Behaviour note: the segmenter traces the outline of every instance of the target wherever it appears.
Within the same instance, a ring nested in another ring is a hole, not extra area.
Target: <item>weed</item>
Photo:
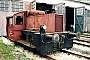
[[[16,52],[21,52],[18,50],[16,50]]]
[[[16,44],[14,46],[19,48],[20,46]]]
[[[25,50],[22,51],[25,52]]]
[[[30,60],[35,60],[33,58]]]
[[[26,57],[26,55],[27,54],[23,53],[23,56]]]
[[[0,52],[4,57],[5,60],[15,60],[13,52],[14,50],[13,46],[9,45],[5,45],[2,41],[1,39],[0,41]]]

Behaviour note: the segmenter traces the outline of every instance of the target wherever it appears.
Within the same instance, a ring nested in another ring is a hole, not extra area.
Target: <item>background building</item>
[[[9,16],[13,15],[15,13],[26,10],[30,10],[30,2],[26,2],[21,0],[0,0],[0,16],[1,14],[0,19],[0,36],[5,35],[6,35],[6,17]]]
[[[6,35],[6,16],[14,15],[13,14],[21,11],[29,10],[32,9],[33,6],[31,4],[30,2],[32,2],[33,0],[0,0],[0,14],[2,15],[0,16],[0,36],[2,36],[2,35]],[[83,0],[55,0],[56,1],[52,0],[52,1],[49,1],[49,0],[36,0],[36,2],[41,2],[42,3],[43,2],[43,3],[48,3],[48,4],[58,4],[58,3],[65,3],[65,6],[74,7],[75,8],[75,7],[81,7],[81,6],[85,6],[85,8],[90,10],[90,3]],[[89,1],[89,0],[86,0]],[[29,2],[28,2],[29,1]],[[32,7],[31,6],[32,6]]]

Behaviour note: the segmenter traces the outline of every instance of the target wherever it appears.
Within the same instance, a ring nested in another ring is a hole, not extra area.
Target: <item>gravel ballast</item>
[[[55,53],[49,54],[48,56],[52,57],[53,58],[57,60],[88,60],[82,57],[79,57],[71,54],[73,54],[63,53],[63,52],[54,52]],[[24,57],[25,59],[28,59],[28,60],[48,60],[48,59],[41,57],[38,55],[33,53],[34,53],[24,49],[24,48],[19,46],[19,47],[15,47],[15,49],[16,51],[20,52],[26,56],[21,56]],[[4,39],[4,36],[2,40],[6,42],[4,42],[6,45],[8,42],[11,42],[11,45],[15,45],[10,41],[7,39],[6,38]],[[83,49],[83,48],[85,49],[84,47],[81,47],[80,49],[82,48]],[[76,47],[79,48],[79,46]],[[89,49],[87,49],[88,51]],[[4,40],[3,39],[4,39]],[[75,45],[74,45],[75,46]],[[19,53],[18,53],[19,54]]]

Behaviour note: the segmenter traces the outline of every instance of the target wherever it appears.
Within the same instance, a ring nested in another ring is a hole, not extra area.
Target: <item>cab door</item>
[[[5,18],[7,19],[7,27],[6,25],[7,36],[8,38],[13,39],[14,35],[13,34],[13,22],[12,17]]]

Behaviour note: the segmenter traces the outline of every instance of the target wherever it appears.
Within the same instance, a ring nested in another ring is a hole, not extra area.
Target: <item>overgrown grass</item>
[[[24,49],[21,53],[21,51],[16,49],[16,48],[20,48],[20,46],[15,44],[13,45],[8,45],[4,44],[2,40],[1,39],[0,37],[0,60],[15,60],[15,59],[18,60],[16,59],[20,57],[20,60],[26,60],[27,58],[25,52],[25,51]],[[23,57],[17,56],[16,57],[16,52],[20,52],[22,55],[21,56]],[[33,60],[35,59],[30,59]],[[29,58],[27,59],[29,60]],[[1,59],[1,58],[2,58],[3,59]]]
[[[2,55],[3,59],[4,60],[15,60],[13,50],[14,52],[15,46],[7,45],[4,44],[2,40],[0,40],[0,55]]]

